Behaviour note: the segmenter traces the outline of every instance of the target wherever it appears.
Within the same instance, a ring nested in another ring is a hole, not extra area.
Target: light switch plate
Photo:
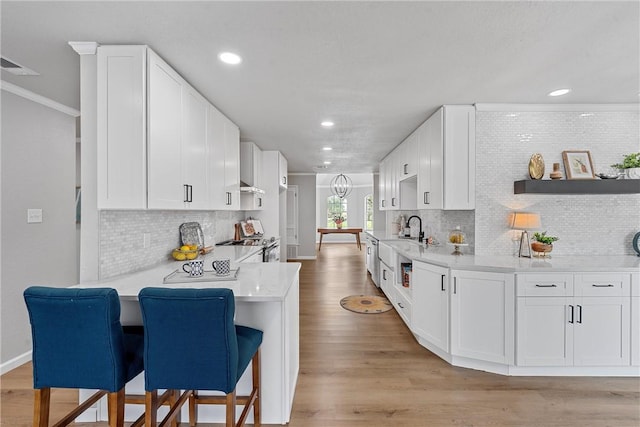
[[[27,223],[42,223],[42,209],[28,209],[27,212]]]

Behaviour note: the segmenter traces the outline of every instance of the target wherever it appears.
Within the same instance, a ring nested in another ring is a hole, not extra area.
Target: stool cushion
[[[262,332],[248,327],[235,327],[234,322],[235,303],[233,293],[230,289],[188,289],[146,288],[140,291],[139,298],[144,325],[145,341],[145,387],[148,392],[159,389],[208,390],[215,390],[228,393],[234,390],[237,382],[262,341]]]
[[[118,294],[114,289],[104,288],[83,289],[73,288],[55,288],[35,286],[25,290],[24,295],[28,310],[32,329],[34,385],[36,389],[47,387],[100,389],[112,392],[118,391],[132,378],[142,372],[143,340],[140,334],[125,334],[120,323],[120,304]]]

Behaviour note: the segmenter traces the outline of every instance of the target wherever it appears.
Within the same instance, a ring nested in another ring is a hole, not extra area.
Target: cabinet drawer
[[[617,273],[591,273],[589,274],[579,274],[575,275],[575,296],[630,296],[630,274]]]
[[[396,290],[395,295],[396,300],[394,303],[394,307],[407,326],[410,327],[411,312],[412,304],[403,292]]]
[[[517,274],[516,296],[573,296],[573,274],[555,274]]]

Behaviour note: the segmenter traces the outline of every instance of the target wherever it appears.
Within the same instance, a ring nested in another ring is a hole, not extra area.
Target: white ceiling
[[[242,140],[252,140],[264,149],[279,149],[288,159],[291,172],[369,172],[377,170],[377,162],[442,104],[509,103],[638,103],[640,72],[640,5],[639,1],[491,2],[210,2],[63,2],[1,1],[1,54],[42,74],[36,77],[18,77],[2,71],[2,79],[79,110],[79,56],[68,46],[67,41],[94,41],[104,44],[148,44],[216,106],[240,126]],[[243,56],[244,62],[236,68],[218,62],[216,55],[223,50],[232,50]],[[573,91],[565,97],[548,98],[548,91],[567,86]],[[318,124],[328,118],[337,124],[330,130]],[[325,160],[333,161],[327,169],[316,169]],[[320,150],[325,144],[335,148],[330,153]]]

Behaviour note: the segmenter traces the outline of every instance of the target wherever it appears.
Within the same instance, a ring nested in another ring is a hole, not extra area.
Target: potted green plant
[[[558,237],[552,236],[547,236],[546,231],[541,233],[538,232],[534,233],[534,240],[531,244],[531,249],[535,252],[540,256],[544,257],[548,253],[552,251],[553,247],[553,242],[559,240]]]
[[[632,153],[625,156],[622,163],[618,163],[611,165],[611,167],[623,170],[625,175],[625,178],[630,179],[640,179],[640,152],[636,153]]]

